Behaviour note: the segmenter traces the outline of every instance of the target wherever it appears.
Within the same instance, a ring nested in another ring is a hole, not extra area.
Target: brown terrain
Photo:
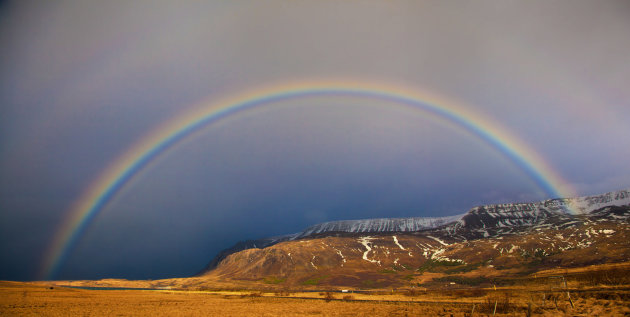
[[[419,235],[407,234],[335,237],[331,236],[284,242],[262,249],[249,249],[229,255],[217,268],[196,277],[146,281],[108,279],[96,281],[65,281],[30,283],[1,283],[0,315],[58,315],[77,314],[100,315],[158,315],[295,316],[314,315],[337,316],[374,315],[402,316],[630,316],[630,262],[628,258],[630,225],[601,221],[596,223],[569,228],[542,230],[462,242],[455,242]],[[61,286],[149,288],[154,290],[92,290],[67,288]]]
[[[454,242],[433,237],[408,234],[359,236],[355,237],[327,237],[286,242],[262,249],[249,249],[230,255],[215,269],[200,276],[200,280],[261,283],[265,285],[278,284],[292,288],[309,286],[342,287],[359,289],[458,286],[491,286],[495,284],[511,285],[517,282],[518,278],[532,276],[539,270],[561,267],[566,268],[585,267],[593,264],[626,262],[630,257],[630,226],[611,222],[603,222],[596,225],[511,235],[460,242]]]
[[[517,287],[438,289],[381,290],[364,293],[271,291],[206,290],[202,291],[184,290],[87,290],[54,286],[49,283],[34,283],[0,282],[0,316],[70,316],[74,315],[121,316],[133,315],[140,316],[353,316],[361,315],[404,316],[623,316],[630,315],[630,288],[628,282],[629,265],[612,266],[601,266],[570,272],[547,271],[537,278]],[[559,273],[569,276],[568,288],[564,288],[557,278],[549,277]],[[604,284],[595,281],[605,280]]]

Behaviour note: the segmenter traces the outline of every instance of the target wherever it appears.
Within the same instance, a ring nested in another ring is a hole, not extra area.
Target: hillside
[[[234,281],[291,286],[343,286],[363,288],[384,287],[429,286],[433,283],[478,284],[510,275],[531,273],[543,269],[580,267],[594,264],[626,262],[630,257],[630,194],[628,189],[601,195],[523,204],[506,204],[475,207],[464,215],[447,218],[434,218],[423,222],[423,227],[413,227],[421,221],[395,219],[390,221],[382,219],[325,223],[311,227],[298,234],[267,240],[268,244],[224,253],[221,259],[215,261],[216,266],[198,277],[215,281]]]

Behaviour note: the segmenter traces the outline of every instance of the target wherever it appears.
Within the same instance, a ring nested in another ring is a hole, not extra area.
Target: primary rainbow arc
[[[568,189],[562,190],[567,182],[535,151],[512,135],[498,123],[487,119],[456,103],[430,93],[404,89],[399,86],[351,81],[322,81],[318,82],[293,82],[251,91],[226,100],[215,102],[203,102],[193,110],[162,125],[136,143],[101,174],[75,203],[69,212],[69,216],[54,238],[42,266],[42,278],[51,278],[92,220],[122,188],[127,183],[154,159],[191,134],[225,117],[263,105],[281,101],[313,96],[353,96],[378,99],[406,106],[432,114],[482,140],[497,150],[529,176],[550,198],[572,197],[576,194]]]

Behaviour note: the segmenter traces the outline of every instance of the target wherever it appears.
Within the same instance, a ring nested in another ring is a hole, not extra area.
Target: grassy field
[[[212,291],[152,291],[130,290],[86,290],[65,288],[41,284],[10,282],[0,282],[0,316],[67,316],[71,315],[144,316],[210,316],[352,316],[363,315],[396,316],[492,316],[496,304],[496,316],[525,316],[529,313],[533,316],[630,316],[630,291],[626,288],[592,288],[572,291],[571,296],[574,308],[564,292],[534,291],[523,289],[497,289],[435,290],[379,291],[368,294],[350,293],[306,292]]]

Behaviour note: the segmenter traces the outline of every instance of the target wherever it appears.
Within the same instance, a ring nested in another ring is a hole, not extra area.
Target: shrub
[[[513,305],[510,300],[512,296],[508,292],[500,294],[494,294],[485,298],[487,299],[480,306],[480,311],[489,314],[493,314],[496,306],[496,313],[509,313],[513,309]]]
[[[288,296],[292,295],[292,293],[286,290],[281,290],[283,291],[279,291],[275,292],[275,295],[278,296]]]
[[[577,275],[575,277],[576,280],[592,286],[599,285],[621,285],[630,284],[630,269],[615,268],[617,269],[604,270],[592,271]]]
[[[411,289],[404,292],[404,296],[415,297],[426,293],[426,291],[422,291],[415,289]]]
[[[262,295],[262,293],[260,292],[252,292],[248,294],[243,294],[242,293],[241,298],[252,297],[261,297]]]
[[[335,299],[334,294],[331,292],[326,292],[324,297],[326,301],[326,302],[330,302],[331,300]]]

